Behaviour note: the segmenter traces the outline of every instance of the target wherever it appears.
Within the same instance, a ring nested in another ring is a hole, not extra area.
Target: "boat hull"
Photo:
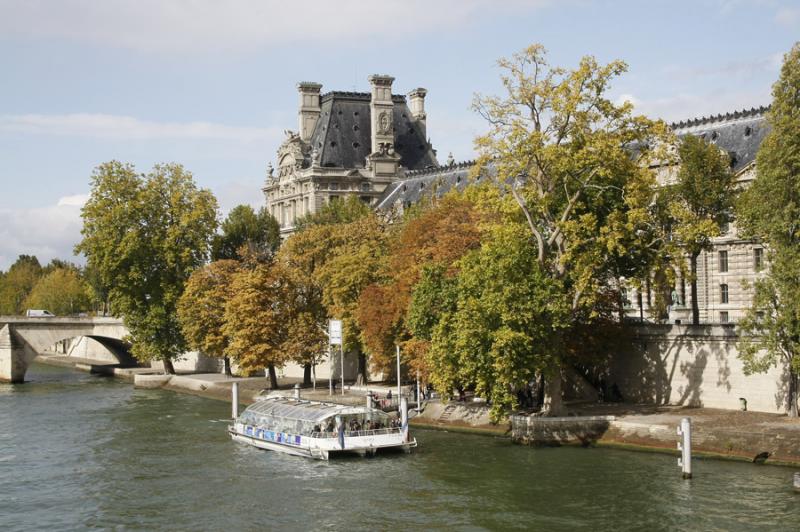
[[[416,438],[405,442],[400,438],[392,438],[396,441],[386,438],[381,439],[362,437],[344,437],[344,449],[340,445],[338,439],[332,438],[284,437],[278,441],[267,439],[263,436],[250,435],[231,426],[229,430],[232,440],[262,449],[281,452],[292,455],[327,460],[333,456],[344,454],[356,454],[362,456],[371,456],[379,452],[390,451],[401,451],[408,452],[417,445]]]

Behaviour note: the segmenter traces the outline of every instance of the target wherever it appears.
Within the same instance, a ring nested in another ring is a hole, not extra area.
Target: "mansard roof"
[[[692,134],[697,135],[727,151],[732,157],[733,169],[736,173],[754,161],[758,149],[770,128],[765,116],[770,107],[760,107],[745,110],[676,122],[669,125],[676,135],[681,136]],[[377,209],[387,209],[399,204],[407,207],[420,201],[423,197],[435,194],[441,196],[454,187],[461,189],[466,186],[468,175],[475,161],[467,161],[450,165],[441,165],[430,166],[406,172],[406,178],[391,184],[384,192],[377,205]]]
[[[462,191],[466,186],[471,168],[475,165],[473,160],[449,165],[433,166],[423,169],[407,172],[405,179],[393,183],[388,186],[379,200],[376,209],[381,210],[400,204],[407,207],[418,202],[424,197],[434,195],[440,197],[455,187]]]
[[[333,91],[321,96],[320,107],[321,114],[310,139],[311,149],[319,150],[320,164],[325,167],[352,168],[363,167],[367,156],[371,153],[371,128],[370,93]],[[437,164],[434,151],[427,141],[420,125],[414,118],[406,102],[405,96],[393,94],[393,123],[395,130],[395,151],[401,157],[400,164],[407,169],[412,170],[420,169]]]
[[[769,107],[758,107],[734,112],[686,120],[670,124],[676,135],[681,136],[692,134],[699,136],[705,140],[715,144],[731,155],[733,172],[738,172],[753,162],[760,145],[769,131],[770,127],[766,119],[766,113]]]

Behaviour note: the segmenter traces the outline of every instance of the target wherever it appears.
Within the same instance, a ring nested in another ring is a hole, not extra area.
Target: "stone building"
[[[405,177],[407,172],[437,166],[436,155],[426,137],[425,88],[413,89],[407,96],[392,94],[393,76],[373,75],[369,78],[371,93],[339,92],[320,93],[322,86],[317,83],[303,82],[298,84],[299,98],[299,132],[286,131],[287,136],[277,152],[277,171],[270,164],[264,192],[268,209],[280,223],[282,237],[290,234],[299,218],[317,211],[324,203],[355,195],[366,203],[375,206],[389,185]]]

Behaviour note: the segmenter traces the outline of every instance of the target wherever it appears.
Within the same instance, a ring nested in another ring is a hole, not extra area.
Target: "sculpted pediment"
[[[283,180],[294,174],[296,170],[300,170],[303,166],[305,159],[305,153],[308,148],[297,133],[286,130],[286,138],[279,148],[277,153],[278,165],[278,177]]]

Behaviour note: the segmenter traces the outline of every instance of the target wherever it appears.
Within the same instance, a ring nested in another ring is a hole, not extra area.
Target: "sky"
[[[239,203],[263,206],[262,185],[286,129],[297,130],[297,81],[316,81],[326,90],[369,91],[368,75],[378,73],[395,76],[394,93],[404,94],[417,87],[426,87],[427,131],[441,163],[451,152],[456,160],[474,159],[473,138],[487,128],[470,107],[474,94],[502,94],[496,62],[536,42],[546,46],[551,64],[575,67],[582,56],[593,55],[601,62],[623,59],[630,68],[611,88],[612,99],[633,101],[637,112],[671,121],[766,105],[784,54],[800,37],[800,0],[305,0],[301,2],[259,0],[0,0],[0,270],[6,270],[19,254],[35,254],[43,264],[56,257],[82,263],[71,251],[80,238],[80,210],[89,193],[92,170],[102,162],[114,159],[132,163],[143,174],[160,162],[179,162],[192,172],[198,185],[211,189],[220,203],[220,217]]]

